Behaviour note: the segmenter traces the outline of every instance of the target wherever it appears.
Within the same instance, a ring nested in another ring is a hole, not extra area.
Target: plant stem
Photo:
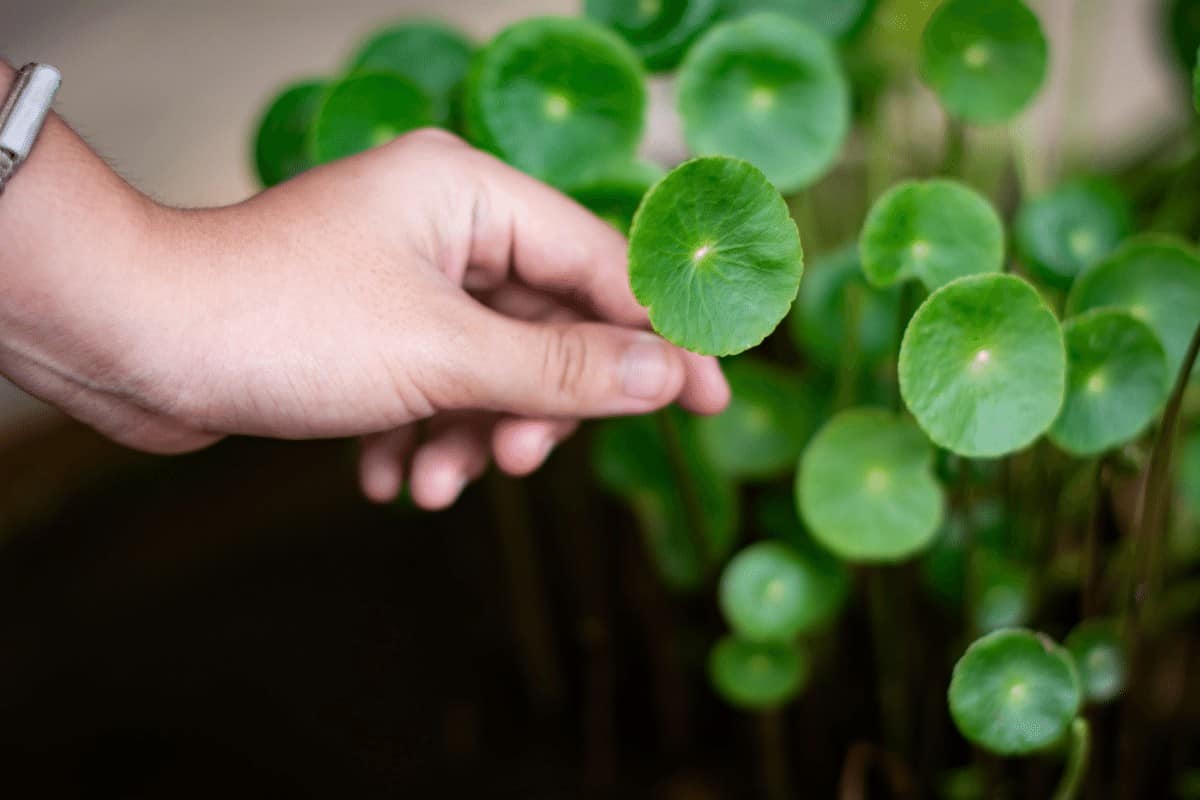
[[[1135,554],[1134,567],[1137,576],[1133,591],[1127,594],[1126,601],[1132,604],[1131,629],[1131,644],[1136,646],[1140,619],[1158,588],[1162,578],[1161,555],[1163,532],[1170,492],[1169,478],[1174,447],[1182,404],[1200,349],[1200,324],[1193,335],[1162,419],[1152,452],[1137,510],[1133,544]]]
[[[1077,718],[1071,723],[1070,738],[1070,748],[1064,774],[1051,800],[1075,800],[1079,795],[1085,781],[1089,763],[1091,734],[1087,720],[1082,716]]]
[[[947,116],[946,120],[945,133],[945,145],[943,161],[940,171],[942,175],[949,177],[955,177],[961,174],[965,168],[966,150],[966,127],[962,122],[955,118]]]
[[[676,484],[681,495],[688,532],[696,557],[703,583],[708,580],[712,567],[712,557],[706,535],[705,515],[698,488],[689,465],[678,426],[669,409],[654,413],[655,418],[662,436]]]
[[[540,568],[530,522],[530,515],[523,487],[512,479],[493,473],[488,480],[496,515],[496,525],[512,606],[512,623],[529,697],[542,713],[554,712],[561,706],[565,692],[565,681],[557,657]]]
[[[785,740],[783,709],[776,708],[759,711],[756,716],[759,738],[761,779],[764,787],[764,796],[770,800],[787,800],[791,795]]]
[[[1105,476],[1107,458],[1103,456],[1096,461],[1093,483],[1092,508],[1085,533],[1081,579],[1080,602],[1081,617],[1087,618],[1096,612],[1097,608],[1095,582],[1100,533],[1108,503]]]
[[[853,282],[847,283],[844,301],[844,335],[840,352],[834,392],[834,410],[841,410],[853,405],[857,391],[860,349],[859,344],[860,323],[865,287]]]
[[[895,618],[893,604],[887,588],[887,574],[882,567],[870,567],[866,575],[869,610],[872,630],[877,690],[885,741],[888,749],[896,753],[903,753],[907,740],[908,722],[902,653],[897,637],[902,631]]]
[[[896,337],[896,356],[895,360],[896,368],[896,377],[895,393],[893,397],[893,410],[899,413],[903,410],[904,405],[899,382],[899,351],[911,314],[911,310],[916,294],[916,289],[914,281],[910,280],[901,284],[897,308]]]

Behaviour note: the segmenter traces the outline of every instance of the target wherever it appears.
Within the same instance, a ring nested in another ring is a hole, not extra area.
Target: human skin
[[[186,211],[159,204],[128,185],[53,113],[31,155],[0,196],[0,374],[123,445],[160,454],[201,449],[232,433],[292,439],[363,436],[359,476],[366,496],[381,503],[393,499],[407,480],[415,503],[430,510],[449,506],[491,460],[514,476],[533,472],[583,418],[644,413],[676,402],[698,413],[717,413],[728,403],[728,388],[715,361],[682,351],[646,331],[648,318],[628,289],[624,237],[574,202],[442,131],[420,130],[372,151],[312,170],[235,206]],[[14,72],[0,61],[0,96],[7,94]]]

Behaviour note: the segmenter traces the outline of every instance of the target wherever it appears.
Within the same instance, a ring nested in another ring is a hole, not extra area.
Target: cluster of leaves
[[[1072,740],[1064,791],[1072,792],[1089,745],[1082,704],[1110,702],[1125,686],[1129,613],[1122,596],[1071,630],[1063,645],[1029,630],[1043,589],[1033,554],[1054,550],[1044,539],[1086,525],[1102,495],[1034,530],[1046,508],[1016,499],[1009,483],[1017,462],[1037,475],[1057,469],[1062,490],[1120,462],[1149,467],[1142,502],[1170,502],[1154,492],[1156,465],[1168,464],[1200,327],[1200,254],[1182,238],[1140,233],[1133,207],[1117,183],[1098,175],[1074,175],[1006,212],[955,173],[959,154],[880,193],[864,216],[858,240],[826,251],[805,271],[795,201],[837,166],[862,99],[884,82],[849,56],[876,3],[860,0],[586,0],[584,18],[538,18],[515,23],[481,48],[436,22],[410,22],[374,35],[355,52],[343,78],[299,83],[283,91],[260,123],[255,153],[261,181],[268,186],[317,163],[352,154],[426,124],[442,125],[569,194],[629,235],[630,286],[660,335],[693,351],[725,357],[733,404],[715,419],[695,419],[677,412],[608,422],[597,431],[594,459],[600,482],[629,504],[662,580],[680,592],[713,589],[730,633],[714,644],[709,663],[712,685],[733,704],[748,709],[776,708],[802,693],[813,665],[808,643],[828,633],[852,596],[857,577],[917,558],[931,598],[965,612],[968,635],[983,635],[963,651],[949,687],[949,711],[963,736],[999,755],[1028,754]],[[1021,0],[946,0],[927,18],[912,66],[946,111],[951,152],[964,126],[1005,124],[1029,106],[1045,79],[1050,52],[1038,18]],[[684,140],[694,158],[668,171],[638,159],[647,103],[646,74],[673,71]],[[1200,434],[1197,430],[1181,446],[1172,515],[1182,528],[1200,526]],[[782,360],[741,354],[769,339]],[[751,530],[741,531],[741,502],[754,501]],[[743,533],[754,540],[735,553]]]

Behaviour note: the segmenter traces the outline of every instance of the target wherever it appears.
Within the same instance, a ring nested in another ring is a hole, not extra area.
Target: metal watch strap
[[[0,110],[0,194],[17,168],[27,159],[41,130],[61,81],[61,76],[56,68],[46,65],[32,63],[24,66],[17,72],[11,88]]]

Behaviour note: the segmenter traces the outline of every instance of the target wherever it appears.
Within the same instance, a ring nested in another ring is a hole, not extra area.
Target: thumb
[[[445,393],[434,393],[436,405],[444,409],[484,409],[534,417],[595,417],[646,413],[672,403],[682,391],[686,374],[683,352],[651,333],[603,323],[534,323],[506,317],[481,308],[466,320],[465,340],[455,347],[456,357],[449,361]]]

